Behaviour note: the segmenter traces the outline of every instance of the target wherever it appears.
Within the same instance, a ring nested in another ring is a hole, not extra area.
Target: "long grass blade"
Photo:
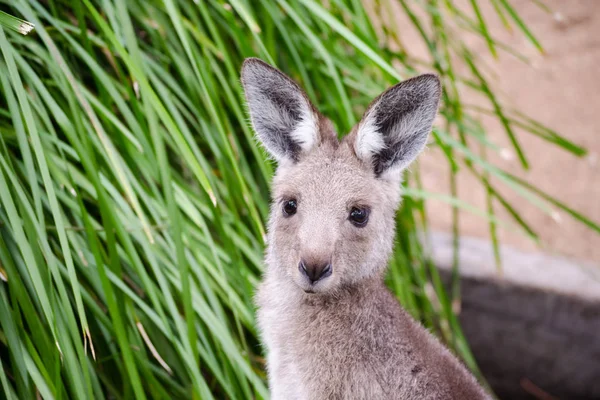
[[[22,35],[27,35],[34,30],[35,26],[29,22],[13,16],[2,11],[0,11],[0,26],[6,28],[4,29],[9,29],[19,33]]]

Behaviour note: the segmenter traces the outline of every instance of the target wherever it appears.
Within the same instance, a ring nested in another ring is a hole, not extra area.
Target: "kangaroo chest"
[[[398,392],[403,385],[397,378],[402,368],[406,368],[409,363],[398,363],[398,358],[404,350],[399,344],[383,337],[380,332],[386,329],[382,324],[381,316],[369,307],[356,308],[349,304],[324,305],[308,303],[294,309],[276,303],[262,305],[259,312],[259,321],[268,353],[268,365],[273,399],[328,399],[397,398]],[[405,355],[410,358],[410,349]]]

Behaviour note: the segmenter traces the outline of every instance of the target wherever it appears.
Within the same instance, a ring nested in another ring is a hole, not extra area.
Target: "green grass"
[[[4,28],[9,29],[22,35],[26,35],[30,33],[34,29],[34,25],[24,20],[15,17],[0,10],[0,26]]]
[[[456,33],[461,28],[480,35],[494,54],[511,50],[495,39],[476,0],[471,13],[456,9],[451,1],[380,0],[374,13],[365,11],[357,0],[332,0],[326,8],[314,0],[245,1],[117,0],[71,2],[64,0],[0,1],[0,46],[0,392],[8,399],[175,398],[267,398],[263,354],[257,337],[252,296],[261,271],[272,165],[257,146],[248,123],[239,82],[239,69],[244,57],[256,56],[273,63],[303,84],[312,100],[331,118],[341,133],[348,131],[374,96],[394,83],[421,70],[437,71],[444,83],[443,123],[435,129],[433,146],[440,146],[451,168],[451,193],[428,193],[421,186],[417,167],[408,178],[407,196],[398,215],[398,238],[388,282],[406,308],[434,331],[478,372],[451,306],[460,299],[458,287],[446,294],[419,238],[428,224],[423,202],[433,198],[452,204],[456,246],[460,212],[481,214],[497,249],[496,230],[505,225],[537,241],[537,235],[516,208],[501,196],[498,185],[507,185],[548,213],[551,204],[600,233],[600,226],[531,185],[487,162],[484,154],[499,151],[477,122],[479,113],[490,113],[501,122],[524,169],[530,165],[518,134],[534,134],[576,155],[585,155],[585,149],[510,108],[492,90],[483,67]],[[373,14],[390,13],[392,4],[406,14],[429,51],[431,62],[414,57],[395,24],[374,24]],[[461,200],[455,184],[459,172],[476,176],[488,193],[487,209],[479,210]],[[507,0],[493,0],[494,9],[507,27],[513,27],[541,49],[538,41]],[[478,109],[463,104],[459,89],[465,85],[479,91],[490,100]],[[22,22],[7,15],[19,16],[35,26],[34,33],[24,37],[17,30]],[[511,220],[499,220],[496,210],[505,208]]]

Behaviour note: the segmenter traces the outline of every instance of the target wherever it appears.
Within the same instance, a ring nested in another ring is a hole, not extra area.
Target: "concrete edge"
[[[489,241],[477,238],[461,236],[459,244],[459,263],[461,276],[469,278],[482,279],[492,279],[531,288],[555,292],[559,294],[578,297],[588,301],[600,301],[600,265],[591,262],[577,261],[559,256],[554,256],[540,252],[526,252],[503,245],[499,246],[502,263],[502,270],[498,271],[495,264],[492,245]],[[448,270],[452,268],[453,251],[452,235],[444,232],[431,232],[428,241],[434,264],[443,270]]]

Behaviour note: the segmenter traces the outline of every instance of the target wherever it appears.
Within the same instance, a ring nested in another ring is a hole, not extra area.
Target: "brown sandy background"
[[[550,0],[543,2],[553,9],[551,13],[542,10],[530,0],[513,0],[515,8],[544,46],[546,54],[540,54],[520,32],[507,32],[492,8],[484,1],[480,2],[491,31],[496,37],[526,55],[530,61],[530,66],[505,53],[500,53],[498,61],[493,59],[484,42],[465,33],[465,38],[479,57],[494,73],[490,75],[495,90],[509,104],[589,150],[589,154],[583,158],[578,158],[528,133],[518,132],[520,141],[530,162],[530,170],[523,172],[505,133],[496,121],[483,118],[485,128],[494,142],[509,150],[507,158],[489,153],[492,162],[534,184],[598,223],[600,216],[600,0]],[[501,191],[540,235],[545,252],[567,256],[600,264],[600,235],[570,218],[565,212],[557,211],[551,216],[541,211],[510,189]],[[432,148],[421,157],[423,180],[428,191],[449,192],[446,162],[439,149]],[[462,199],[485,210],[485,193],[481,184],[466,171],[459,174],[459,194]],[[429,201],[428,206],[432,228],[447,231],[451,230],[451,212],[449,206],[439,201]],[[461,212],[460,235],[489,237],[488,223],[480,217]],[[535,250],[537,246],[522,235],[505,229],[498,229],[501,242],[525,250]],[[479,103],[489,109],[488,102],[465,90],[465,102],[473,104]],[[472,15],[468,1],[462,1],[465,10]],[[419,39],[414,35],[415,46],[419,46]],[[399,24],[407,23],[398,19]]]

